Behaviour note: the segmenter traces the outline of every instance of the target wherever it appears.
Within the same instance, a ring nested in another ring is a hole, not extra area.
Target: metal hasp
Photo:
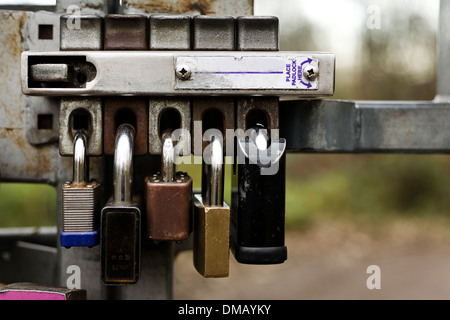
[[[136,284],[139,278],[140,262],[140,252],[141,242],[140,235],[141,213],[138,201],[134,201],[132,188],[133,182],[133,154],[135,130],[130,124],[123,124],[118,127],[116,136],[113,169],[113,181],[114,185],[113,197],[105,206],[102,210],[101,217],[101,279],[103,284],[109,285]]]
[[[106,96],[129,95],[176,95],[180,96],[205,95],[253,95],[307,97],[332,96],[334,91],[335,55],[328,53],[304,52],[244,51],[144,51],[71,51],[49,52],[23,52],[22,57],[22,90],[24,94],[31,95],[65,96],[78,95],[102,95]],[[71,82],[37,81],[31,77],[30,70],[35,65],[55,64],[55,59],[68,65],[69,69],[76,68],[85,72],[85,77]],[[305,78],[303,68],[320,68],[320,76],[313,78]]]
[[[61,246],[66,247],[92,247],[97,245],[99,240],[99,216],[102,192],[101,184],[94,180],[89,181],[89,169],[87,153],[87,139],[86,132],[82,130],[75,134],[73,145],[73,178],[71,182],[66,182],[62,187],[62,229],[60,236]]]

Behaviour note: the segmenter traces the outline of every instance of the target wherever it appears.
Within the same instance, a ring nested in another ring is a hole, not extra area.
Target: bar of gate
[[[448,55],[450,48],[450,0],[441,0],[440,5],[437,54],[437,87],[436,96],[433,101],[416,102],[305,100],[281,101],[280,106],[280,135],[288,140],[288,152],[293,153],[319,152],[326,153],[435,153],[448,154],[450,149],[450,124],[447,120],[450,113],[450,62]],[[88,291],[88,298],[93,299],[112,297],[148,299],[170,299],[173,295],[173,263],[176,252],[176,248],[166,248],[155,255],[153,267],[156,274],[152,280],[151,288],[136,290],[132,294],[105,289],[98,284],[99,251],[80,248],[64,249],[57,246],[57,228],[44,229],[36,228],[0,229],[0,242],[2,250],[9,251],[9,257],[0,261],[0,275],[9,274],[10,279],[2,279],[3,283],[18,280],[25,281],[42,280],[50,285],[65,286],[67,266],[75,261],[87,271],[83,274],[82,287]],[[9,135],[0,137],[0,147],[4,149],[21,144],[21,148],[4,153],[0,160],[0,167],[5,169],[0,173],[2,181],[44,182],[55,186],[60,190],[60,184],[67,179],[67,172],[71,172],[69,159],[58,157],[58,149],[51,145],[37,146],[47,143],[40,141],[24,141],[28,128],[15,122],[14,118],[22,120],[21,109],[29,107],[26,100],[20,101],[18,106],[14,96],[21,94],[13,90],[8,93],[11,103],[10,118],[0,120],[0,127],[1,132],[9,131]],[[23,268],[23,262],[37,259],[49,266],[47,268]],[[51,166],[31,170],[29,164],[43,163],[49,159]],[[105,7],[99,10],[114,10],[105,12],[113,13],[117,8],[114,3],[105,2]],[[18,23],[12,26],[12,31],[20,33],[28,26]],[[27,18],[28,13],[16,12],[13,17],[19,22]],[[56,10],[66,10],[68,1],[61,1],[56,4]],[[7,73],[21,75],[12,62]],[[32,17],[35,26],[42,14],[37,14]],[[0,43],[8,40],[6,31],[0,38]],[[20,52],[9,52],[9,57],[20,56]],[[33,44],[27,47],[21,44],[22,50],[32,49]],[[58,214],[62,206],[58,201]],[[5,51],[15,49],[6,46]],[[102,176],[102,171],[98,170],[97,175]],[[48,137],[37,137],[44,140]]]

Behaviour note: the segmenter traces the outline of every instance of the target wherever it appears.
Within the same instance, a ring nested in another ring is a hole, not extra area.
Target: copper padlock
[[[172,133],[169,129],[162,134],[162,165],[161,172],[145,178],[146,186],[146,205],[147,227],[147,238],[159,241],[170,241],[168,240],[180,241],[188,239],[192,230],[192,178],[186,173],[180,172],[176,172],[174,144],[172,137]]]

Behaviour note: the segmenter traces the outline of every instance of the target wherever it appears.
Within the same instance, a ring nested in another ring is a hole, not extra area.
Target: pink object
[[[82,289],[72,289],[56,287],[51,287],[49,286],[31,283],[13,283],[0,288],[0,300],[86,300],[86,291]]]
[[[66,298],[64,294],[48,292],[30,291],[14,290],[10,290],[12,291],[8,291],[0,293],[0,300],[66,300]]]

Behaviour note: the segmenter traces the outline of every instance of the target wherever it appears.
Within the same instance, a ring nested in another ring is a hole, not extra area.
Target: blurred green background
[[[280,20],[280,50],[291,50],[325,51],[335,53],[337,58],[336,87],[335,99],[370,100],[431,100],[435,97],[436,59],[436,34],[438,19],[438,0],[428,0],[425,8],[423,0],[392,1],[318,0],[313,2],[288,0],[283,1],[255,0],[255,15],[277,15]],[[427,220],[450,225],[450,207],[448,182],[450,178],[450,159],[444,155],[366,155],[288,154],[287,161],[286,205],[286,221],[288,230],[304,229],[331,219],[351,220],[366,228],[381,228],[394,219],[405,219],[416,220],[420,223]],[[2,183],[0,187],[0,227],[54,225],[56,221],[56,191],[52,186]],[[379,9],[381,29],[369,29],[366,24],[372,13],[367,10],[374,2]],[[194,177],[195,187],[200,187],[200,175],[199,166],[190,165],[179,168],[187,171]],[[229,178],[226,191],[229,196]]]

